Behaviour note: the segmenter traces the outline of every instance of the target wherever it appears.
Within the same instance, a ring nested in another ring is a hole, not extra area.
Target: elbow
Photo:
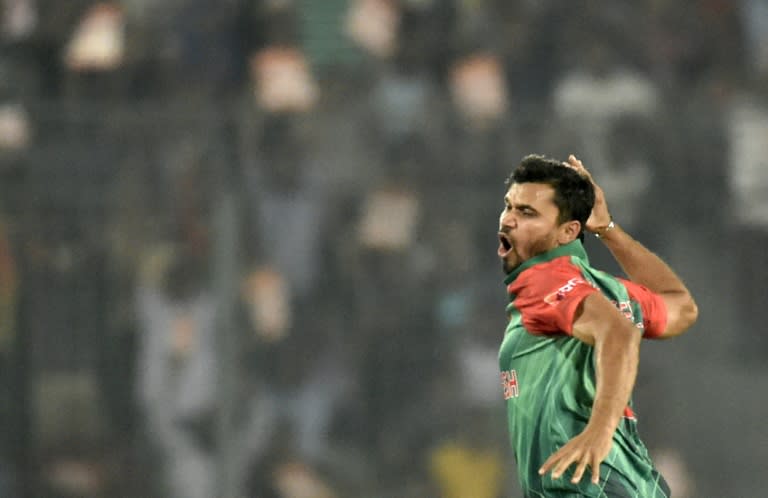
[[[688,298],[688,302],[683,306],[683,310],[681,312],[681,317],[686,329],[690,328],[698,319],[699,312],[698,307],[694,299],[690,295]]]
[[[698,307],[692,296],[688,295],[685,301],[680,306],[677,313],[675,329],[678,331],[671,335],[678,336],[686,332],[695,324],[698,319],[698,313],[699,315]]]
[[[668,339],[682,335],[693,326],[698,319],[699,310],[695,301],[689,292],[676,294],[671,302],[667,301],[668,307],[668,320],[667,327],[664,333],[657,338],[661,339]]]

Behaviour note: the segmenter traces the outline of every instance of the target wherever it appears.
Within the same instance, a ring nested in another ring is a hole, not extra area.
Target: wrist
[[[599,240],[605,237],[607,233],[615,229],[616,225],[611,216],[609,222],[605,225],[598,228],[594,230],[594,234]]]
[[[593,406],[593,412],[587,424],[587,426],[593,431],[603,433],[607,435],[612,435],[617,428],[621,417],[611,413],[607,413],[599,409],[595,410]]]

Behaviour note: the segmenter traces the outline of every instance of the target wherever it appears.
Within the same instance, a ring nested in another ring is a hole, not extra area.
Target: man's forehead
[[[553,187],[547,184],[539,183],[513,183],[508,190],[506,197],[511,201],[528,204],[553,204],[554,196],[554,191]]]

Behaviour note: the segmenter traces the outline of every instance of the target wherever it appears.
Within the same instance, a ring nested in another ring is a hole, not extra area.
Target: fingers
[[[556,479],[560,477],[573,463],[578,462],[577,473],[574,478],[578,475],[580,479],[589,460],[586,454],[579,451],[569,450],[567,445],[551,455],[539,470],[539,474],[544,475],[552,468],[552,478]],[[578,483],[578,480],[573,481]]]
[[[560,478],[565,471],[575,462],[579,461],[578,454],[574,453],[563,459],[562,459],[554,469],[552,473],[552,478],[556,479]]]
[[[585,176],[591,180],[591,175],[584,166],[583,163],[572,154],[570,154],[567,161],[562,164],[572,168],[581,174]]]
[[[594,484],[598,484],[600,479],[600,460],[599,458],[595,456],[591,465],[592,469],[592,481]]]
[[[588,464],[587,459],[583,458],[579,463],[577,467],[571,480],[573,484],[580,482],[581,479]],[[593,478],[594,476],[594,470],[593,472]]]
[[[585,169],[581,160],[577,159],[575,155],[571,154],[568,158],[568,163],[579,169],[585,170]]]
[[[572,153],[568,158],[563,164],[570,167],[577,168],[583,168],[583,165],[580,160],[578,160]]]
[[[562,451],[557,451],[550,456],[541,467],[538,472],[542,475],[546,474],[557,461],[560,457],[560,452]]]
[[[571,482],[577,484],[580,482],[588,466],[592,468],[592,482],[598,484],[600,475],[600,458],[588,451],[573,451],[567,452],[567,448],[563,447],[557,452],[551,455],[539,470],[539,475],[544,475],[551,469],[553,479],[558,479],[563,475],[572,464],[577,463]]]
[[[602,189],[595,181],[588,170],[584,167],[583,163],[572,154],[568,156],[568,161],[563,163],[564,165],[572,168],[585,178],[591,182],[594,188],[596,197],[596,204],[604,204],[604,193]]]
[[[570,483],[578,484],[582,479],[588,467],[591,467],[592,483],[598,484],[600,479],[600,465],[610,452],[612,441],[601,434],[596,434],[586,431],[577,436],[553,453],[544,463],[539,470],[539,474],[543,475],[550,471],[552,479],[558,479],[575,463],[575,469]]]

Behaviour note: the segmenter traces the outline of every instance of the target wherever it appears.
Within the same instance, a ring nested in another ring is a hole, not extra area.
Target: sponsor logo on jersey
[[[518,397],[519,395],[519,386],[516,371],[513,369],[505,371],[502,371],[500,377],[503,390],[504,399],[507,400]]]
[[[611,301],[622,313],[625,317],[632,321],[634,317],[632,307],[630,301]]]
[[[555,306],[565,299],[568,293],[572,291],[578,286],[582,284],[591,285],[592,287],[599,288],[579,277],[573,277],[555,291],[549,294],[544,297],[544,302],[552,306]],[[612,302],[626,318],[635,323],[636,327],[640,329],[644,329],[644,325],[642,321],[636,322],[631,301],[619,301],[613,300]]]
[[[544,297],[544,302],[552,306],[556,306],[560,301],[564,300],[568,293],[574,290],[579,284],[587,284],[587,282],[581,278],[575,277],[569,280],[562,286],[555,291]]]
[[[631,301],[612,301],[612,302],[626,318],[633,322],[638,329],[644,329],[644,325],[642,321],[635,323],[635,319]]]

